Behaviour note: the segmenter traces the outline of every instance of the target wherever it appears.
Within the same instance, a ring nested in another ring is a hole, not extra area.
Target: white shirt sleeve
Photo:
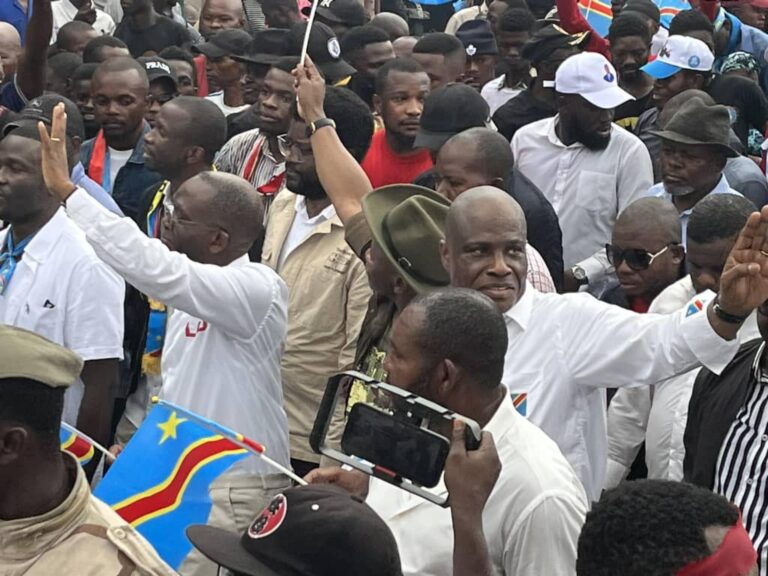
[[[512,576],[571,576],[575,574],[578,538],[584,521],[585,508],[584,504],[561,494],[544,493],[537,502],[533,501],[529,507],[530,511],[517,521],[510,535],[503,554],[504,574]]]
[[[621,481],[625,479],[645,439],[651,407],[651,390],[647,385],[635,388],[623,388],[618,390],[611,401],[608,411],[608,458],[606,474],[605,489],[616,487]]]
[[[708,291],[693,299],[689,305],[671,315],[639,314],[597,300],[586,294],[568,294],[560,296],[561,300],[558,328],[562,339],[562,353],[574,382],[581,385],[597,387],[629,387],[655,384],[702,365],[718,375],[737,352],[740,340],[738,336],[730,341],[723,340],[714,330],[708,320],[706,309],[715,294]]]
[[[184,255],[170,250],[159,240],[148,238],[130,218],[120,218],[103,207],[79,187],[67,200],[67,213],[83,230],[98,256],[137,289],[153,298],[216,326],[238,338],[249,340],[259,332],[270,311],[285,295],[285,286],[274,272],[265,266],[254,264],[246,266],[219,266],[194,262]]]

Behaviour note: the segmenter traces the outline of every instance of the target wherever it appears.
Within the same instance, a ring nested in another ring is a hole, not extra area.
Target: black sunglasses
[[[642,249],[623,249],[607,243],[605,247],[608,261],[614,268],[618,268],[622,262],[626,262],[629,267],[635,271],[642,271],[648,269],[656,258],[668,251],[670,247],[678,245],[677,243],[671,243],[658,252],[654,254]]]

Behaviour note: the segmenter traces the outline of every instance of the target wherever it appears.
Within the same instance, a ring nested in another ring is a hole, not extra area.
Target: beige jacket
[[[353,252],[345,241],[343,227],[337,215],[317,225],[314,230],[285,260],[282,267],[278,268],[280,254],[295,215],[296,195],[284,189],[275,199],[270,210],[262,259],[262,263],[275,269],[288,286],[289,292],[287,337],[281,366],[285,407],[289,419],[291,458],[317,463],[321,459],[309,446],[308,440],[329,376],[353,367],[357,340],[371,294],[363,262]]]
[[[35,517],[9,521],[0,521],[0,576],[43,576],[66,575],[91,576],[170,576],[176,574],[158,555],[148,542],[104,503],[92,496],[83,470],[72,457],[67,455],[67,465],[76,478],[72,491],[62,504],[48,513]]]

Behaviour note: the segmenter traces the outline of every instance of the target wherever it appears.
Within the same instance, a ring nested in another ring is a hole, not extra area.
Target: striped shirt
[[[721,447],[716,469],[714,491],[738,506],[741,511],[745,526],[758,553],[759,576],[768,576],[768,373],[760,366],[765,348],[764,342],[755,358],[752,380],[745,404],[739,411]]]

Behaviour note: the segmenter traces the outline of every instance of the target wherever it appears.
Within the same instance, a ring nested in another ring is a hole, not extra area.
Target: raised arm
[[[321,184],[333,204],[340,219],[345,226],[351,218],[362,210],[361,204],[362,198],[373,189],[367,176],[359,164],[346,149],[341,142],[335,130],[329,129],[320,129],[310,138],[315,160],[316,169]],[[299,64],[293,72],[296,79],[299,114],[308,124],[325,117],[323,102],[325,94],[325,81],[322,77],[309,57],[307,56],[305,65]]]
[[[578,8],[577,0],[556,0],[557,10],[560,25],[564,30],[570,34],[574,34],[586,32],[591,32],[589,41],[585,47],[585,51],[600,53],[610,60],[610,56],[609,43],[594,30]]]
[[[46,57],[53,26],[53,19],[51,5],[51,0],[34,0],[33,12],[26,29],[25,45],[19,60],[16,75],[16,86],[21,92],[23,97],[28,100],[39,96],[43,93],[45,85]]]

